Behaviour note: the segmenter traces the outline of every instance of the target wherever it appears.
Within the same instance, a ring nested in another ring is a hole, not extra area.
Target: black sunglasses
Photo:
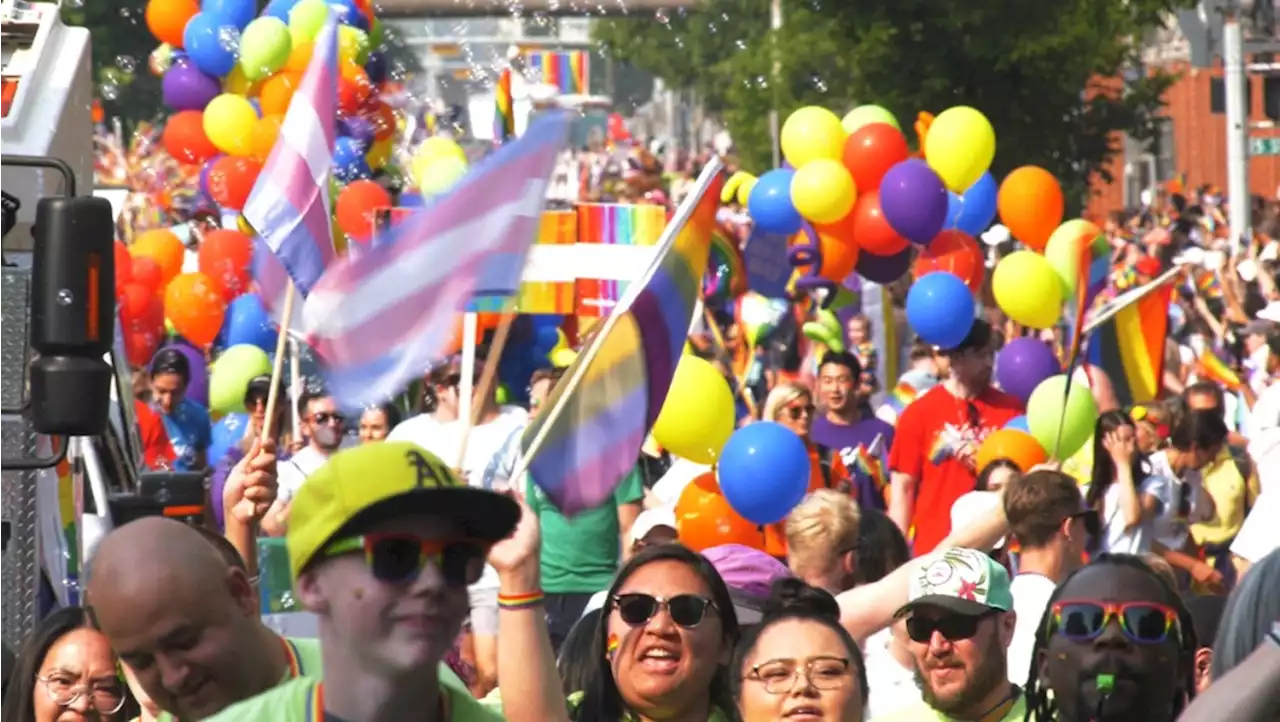
[[[789,418],[794,421],[799,420],[802,416],[807,415],[811,417],[815,414],[816,407],[813,403],[797,406],[787,406],[785,410]]]
[[[324,424],[332,421],[339,424],[345,423],[346,417],[339,413],[320,412],[313,415],[313,419],[315,423]]]
[[[1074,521],[1077,517],[1084,520],[1086,531],[1090,537],[1096,537],[1099,535],[1101,526],[1098,511],[1091,509],[1076,512],[1067,518]]]
[[[978,615],[961,615],[955,614],[936,619],[916,616],[911,617],[906,620],[906,628],[908,636],[914,642],[926,644],[931,640],[934,632],[939,632],[946,640],[954,642],[972,638],[976,633],[979,625],[982,620],[994,614],[995,610]]]
[[[708,609],[715,609],[715,604],[710,599],[694,594],[682,594],[666,599],[643,593],[628,593],[614,596],[612,602],[624,622],[631,626],[643,625],[653,618],[663,607],[667,610],[673,622],[679,626],[688,629],[695,628],[705,619]]]

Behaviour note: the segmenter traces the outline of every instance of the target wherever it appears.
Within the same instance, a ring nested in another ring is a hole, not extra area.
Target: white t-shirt
[[[1120,505],[1120,490],[1119,482],[1112,481],[1103,496],[1103,510],[1101,516],[1102,530],[1100,552],[1135,554],[1141,554],[1149,551],[1153,535],[1154,518],[1147,519],[1131,529],[1126,529],[1124,515]],[[1154,496],[1163,506],[1167,492],[1165,488],[1168,482],[1162,477],[1153,475],[1146,478],[1138,487],[1139,501],[1145,495]],[[1157,510],[1157,515],[1163,512],[1163,508]]]
[[[1280,427],[1280,383],[1272,383],[1260,392],[1248,418],[1245,434],[1248,438],[1253,439],[1269,429]]]
[[[1258,476],[1261,492],[1264,494],[1270,490],[1275,490],[1280,494],[1280,427],[1265,430],[1265,431],[1250,438],[1247,450],[1252,459]]]
[[[327,462],[329,456],[318,450],[313,445],[308,445],[286,460],[277,462],[277,478],[278,498],[282,501],[290,501],[307,478]]]
[[[1181,475],[1174,473],[1164,450],[1149,455],[1148,460],[1151,466],[1151,475],[1163,478],[1161,511],[1153,520],[1154,539],[1170,549],[1181,550],[1189,538],[1189,522],[1208,521],[1206,500],[1208,496],[1203,489],[1202,476],[1198,470],[1187,470]],[[1189,515],[1186,519],[1179,516],[1179,498],[1189,498]]]
[[[1260,562],[1263,558],[1280,546],[1280,526],[1276,525],[1280,517],[1280,489],[1273,488],[1263,492],[1258,498],[1242,525],[1230,548],[1232,553],[1253,564]]]
[[[1057,585],[1045,575],[1030,573],[1020,573],[1013,578],[1010,586],[1016,618],[1014,635],[1007,650],[1007,672],[1009,681],[1020,686],[1025,685],[1032,660],[1036,635],[1049,601]]]
[[[913,669],[902,665],[889,649],[892,639],[892,627],[886,627],[868,637],[864,645],[864,664],[868,682],[869,694],[865,718],[875,719],[918,704],[922,699],[921,691],[917,685]]]

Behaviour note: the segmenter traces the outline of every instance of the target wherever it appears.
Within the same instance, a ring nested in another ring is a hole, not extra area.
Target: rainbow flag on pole
[[[602,504],[634,466],[643,443],[660,413],[685,345],[708,262],[720,193],[724,180],[720,161],[708,163],[697,183],[663,233],[652,265],[641,278],[629,286],[625,295],[602,325],[599,333],[558,384],[541,413],[526,430],[521,441],[522,457],[513,478],[527,468],[533,480],[566,515]]]
[[[495,90],[494,142],[502,143],[512,139],[515,135],[514,111],[512,89],[512,79],[510,67],[501,71]]]
[[[1137,300],[1128,302],[1122,297],[1116,300],[1122,307],[1089,331],[1088,352],[1089,361],[1103,369],[1112,381],[1119,403],[1124,407],[1156,400],[1162,385],[1165,346],[1168,329],[1169,308],[1172,297],[1172,274],[1166,273],[1163,279],[1158,279],[1149,286],[1129,292],[1140,296]]]

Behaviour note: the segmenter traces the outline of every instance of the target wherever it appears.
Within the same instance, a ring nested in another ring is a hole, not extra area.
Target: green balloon
[[[377,17],[374,17],[370,23],[369,38],[370,46],[374,49],[380,49],[385,38],[383,25]]]
[[[1075,454],[1093,434],[1099,412],[1091,390],[1082,383],[1072,383],[1068,394],[1068,378],[1065,374],[1048,378],[1035,388],[1027,404],[1027,421],[1032,436],[1039,442],[1052,458],[1064,460]]]
[[[500,384],[496,390],[495,395],[495,402],[500,405],[509,404],[511,396],[506,384]]]
[[[280,18],[265,16],[253,20],[244,30],[241,36],[239,64],[246,78],[251,81],[261,79],[269,76],[284,66],[288,61],[292,47],[292,38],[288,27]]]
[[[863,126],[875,123],[886,123],[900,130],[901,128],[897,119],[889,110],[877,105],[861,105],[848,112],[842,120],[842,126],[846,132],[851,134]]]
[[[323,26],[329,11],[327,4],[322,0],[301,0],[289,10],[289,27],[294,43],[299,43],[314,40]]]
[[[223,414],[244,411],[243,397],[250,381],[258,376],[269,375],[272,369],[270,360],[266,352],[256,346],[249,344],[239,344],[226,349],[217,359],[210,369],[209,390],[209,406],[211,411],[217,414]]]

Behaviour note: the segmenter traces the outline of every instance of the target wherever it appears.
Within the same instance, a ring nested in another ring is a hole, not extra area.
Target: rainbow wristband
[[[497,602],[499,609],[512,610],[520,610],[534,607],[541,606],[545,598],[544,594],[541,590],[526,593],[509,595],[499,593]]]

